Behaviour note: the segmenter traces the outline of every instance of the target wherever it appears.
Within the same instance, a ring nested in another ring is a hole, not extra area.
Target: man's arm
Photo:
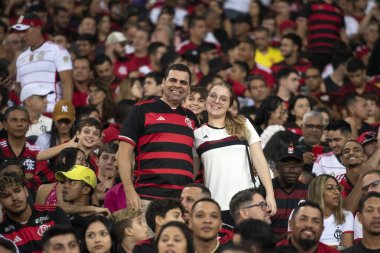
[[[72,74],[72,70],[66,70],[64,71],[58,72],[61,81],[62,89],[63,99],[70,101],[72,101],[73,91],[73,85]]]
[[[126,194],[126,199],[127,207],[131,207],[137,209],[141,207],[140,199],[134,188],[132,180],[132,158],[134,147],[133,145],[125,141],[120,141],[119,146],[117,161],[119,172],[119,174],[123,184],[124,190]]]

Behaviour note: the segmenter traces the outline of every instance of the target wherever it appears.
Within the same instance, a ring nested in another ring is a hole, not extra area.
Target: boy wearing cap
[[[26,42],[28,49],[21,53],[17,59],[16,63],[17,73],[17,81],[21,86],[21,90],[28,86],[36,88],[41,84],[54,93],[47,97],[48,101],[47,112],[52,112],[55,104],[59,99],[63,98],[71,101],[73,92],[72,71],[72,64],[70,55],[66,49],[49,41],[45,41],[42,32],[42,27],[43,23],[40,17],[35,13],[28,13],[24,16],[20,16],[16,24],[11,28],[20,32],[21,39]]]
[[[25,86],[22,90],[20,96],[20,100],[29,113],[29,117],[30,123],[28,132],[26,133],[26,137],[34,137],[35,139],[40,135],[46,132],[50,132],[52,124],[52,119],[41,114],[46,112],[48,100],[47,99],[47,95],[54,92],[50,90],[42,84],[36,84],[36,86]]]
[[[308,186],[299,181],[299,177],[303,169],[303,165],[302,152],[298,148],[291,146],[280,148],[276,163],[276,169],[278,172],[278,176],[272,180],[275,198],[278,209],[276,214],[271,217],[272,224],[271,224],[273,232],[280,236],[286,236],[288,224],[288,219],[292,211],[298,204],[301,199],[306,199],[307,197]]]
[[[57,172],[55,176],[57,181],[59,181],[60,185],[62,189],[62,196],[64,201],[69,204],[77,207],[90,206],[92,205],[92,196],[94,193],[97,183],[97,179],[94,171],[87,167],[80,165],[75,165],[73,168],[66,172],[61,171]],[[83,227],[86,221],[91,215],[90,213],[83,213],[77,214],[68,214],[72,225],[77,230],[77,235],[81,234],[82,227]]]

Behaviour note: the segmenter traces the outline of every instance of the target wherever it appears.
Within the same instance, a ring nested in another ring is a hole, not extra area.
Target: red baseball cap
[[[41,27],[42,25],[42,21],[40,17],[37,14],[33,13],[29,13],[24,16],[20,16],[17,22],[17,24],[13,25],[12,28],[13,29],[20,31],[23,31],[28,29],[32,27]]]

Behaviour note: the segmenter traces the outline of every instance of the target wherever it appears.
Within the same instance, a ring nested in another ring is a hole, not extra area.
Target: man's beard
[[[311,249],[313,247],[318,243],[318,241],[314,239],[304,239],[300,238],[299,243],[299,244],[302,248],[302,249],[306,251]]]

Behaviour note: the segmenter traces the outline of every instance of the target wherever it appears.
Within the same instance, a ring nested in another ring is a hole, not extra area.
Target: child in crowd
[[[207,90],[203,87],[199,86],[192,86],[189,93],[186,98],[184,103],[183,106],[189,109],[194,113],[198,120],[198,122],[197,122],[199,125],[207,121],[205,117],[206,117],[205,113],[204,113],[206,109],[206,99],[208,94]]]

